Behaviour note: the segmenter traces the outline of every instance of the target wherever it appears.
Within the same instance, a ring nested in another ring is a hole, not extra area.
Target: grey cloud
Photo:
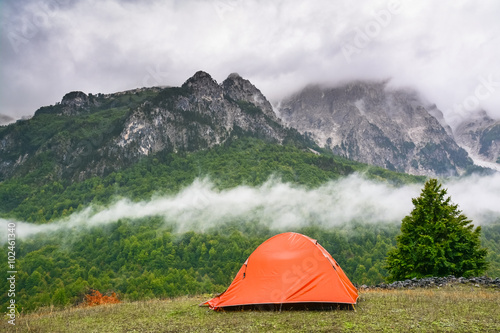
[[[395,1],[362,1],[358,2],[319,0],[314,2],[294,1],[251,1],[229,0],[191,1],[148,1],[142,2],[111,0],[103,1],[35,0],[19,2],[11,0],[5,2],[2,10],[1,53],[0,72],[2,79],[0,113],[15,117],[32,114],[39,106],[56,103],[67,91],[76,90],[107,93],[147,85],[179,85],[196,71],[202,69],[221,82],[230,72],[237,72],[249,79],[273,102],[311,82],[336,83],[354,79],[391,79],[391,85],[414,87],[443,110],[448,119],[458,119],[473,109],[463,106],[465,101],[472,102],[482,78],[492,77],[494,84],[488,96],[477,100],[477,108],[484,108],[494,117],[500,117],[500,43],[496,32],[500,30],[500,3],[494,0],[478,2],[441,1],[401,2],[395,13],[385,16]],[[355,52],[346,57],[345,45],[355,45]],[[22,38],[18,45],[12,42],[13,33]],[[156,72],[156,80],[150,72]]]

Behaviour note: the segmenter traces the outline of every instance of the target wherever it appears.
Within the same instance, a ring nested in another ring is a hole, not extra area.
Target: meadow
[[[170,299],[156,299],[90,307],[68,307],[64,309],[44,308],[32,313],[19,316],[15,327],[8,325],[5,319],[0,325],[0,330],[7,332],[270,332],[277,332],[500,332],[500,290],[496,288],[479,287],[468,285],[451,285],[443,287],[392,290],[370,289],[362,291],[354,310],[304,311],[258,311],[216,312],[198,305],[211,296],[203,295]]]

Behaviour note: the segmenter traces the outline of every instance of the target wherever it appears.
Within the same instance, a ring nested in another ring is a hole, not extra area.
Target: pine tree
[[[414,210],[402,220],[401,233],[397,238],[396,248],[389,250],[386,267],[390,274],[388,281],[393,281],[434,276],[446,276],[451,275],[468,277],[481,275],[487,268],[488,264],[485,258],[488,251],[480,246],[480,226],[475,228],[471,221],[458,209],[458,205],[451,204],[451,197],[446,197],[448,191],[442,188],[436,179],[430,179],[426,183],[421,193],[420,197],[412,199]]]

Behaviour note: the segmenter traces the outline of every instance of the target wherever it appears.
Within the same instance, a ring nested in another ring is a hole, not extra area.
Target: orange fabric
[[[229,306],[257,304],[305,303],[340,303],[355,304],[359,293],[338,264],[325,249],[314,240],[301,234],[289,232],[276,235],[263,243],[252,253],[243,265],[227,290],[218,296],[204,303],[214,310]]]

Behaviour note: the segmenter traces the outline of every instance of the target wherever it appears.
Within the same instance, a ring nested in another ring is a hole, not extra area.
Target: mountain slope
[[[403,89],[397,90],[386,89],[386,82],[354,82],[345,85],[330,88],[313,85],[283,100],[279,109],[280,115],[285,123],[308,135],[320,145],[331,149],[334,153],[354,160],[379,166],[389,169],[421,175],[442,176],[459,174],[474,164],[465,151],[457,145],[450,134],[450,128],[444,128],[431,113],[437,115],[441,112],[433,106],[427,106],[415,92]]]

